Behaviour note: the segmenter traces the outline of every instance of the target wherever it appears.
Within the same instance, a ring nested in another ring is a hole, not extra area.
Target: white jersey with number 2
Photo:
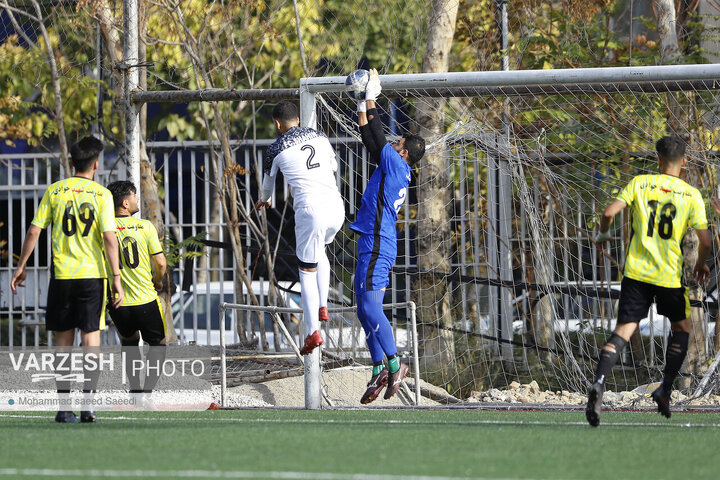
[[[291,189],[295,209],[306,207],[317,207],[326,205],[330,202],[343,202],[338,190],[335,174],[338,165],[336,160],[335,153],[328,139],[323,133],[310,128],[292,127],[278,138],[267,150],[264,162],[265,177],[263,183],[263,201],[270,201],[278,170],[282,172]]]

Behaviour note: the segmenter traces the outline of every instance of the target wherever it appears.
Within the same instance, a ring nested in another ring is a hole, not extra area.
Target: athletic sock
[[[615,365],[627,342],[621,337],[615,333],[613,333],[601,351],[595,375],[594,382],[604,385],[606,377],[609,375],[614,365]],[[607,347],[611,345],[614,347],[614,351],[613,351]]]
[[[319,329],[319,314],[320,302],[318,290],[317,277],[317,271],[312,272],[299,269],[299,276],[301,287],[301,295],[304,314],[305,323],[308,330],[307,333],[308,335]]]
[[[66,375],[73,373],[77,373],[69,369],[70,362],[69,359],[69,354],[73,351],[71,346],[56,347],[56,354],[54,357],[54,361],[53,370],[55,374]],[[56,378],[56,385],[60,406],[57,410],[66,411],[71,411],[72,409],[70,402],[70,394],[72,383],[68,380],[60,380]]]
[[[388,361],[389,373],[393,373],[397,372],[400,368],[400,361],[399,357],[396,356],[398,355],[393,355],[389,357],[388,356]]]
[[[330,264],[326,253],[324,247],[318,259],[317,272],[317,286],[319,294],[319,307],[327,307],[329,291],[330,275],[331,273]]]
[[[681,367],[687,353],[689,338],[689,333],[682,331],[673,331],[669,337],[666,353],[666,362],[664,370],[663,388],[668,394],[672,389],[673,383]]]
[[[382,290],[364,291],[363,296],[362,305],[365,317],[369,327],[373,332],[385,355],[389,358],[397,353],[397,351],[391,325],[384,313],[382,303],[386,292]]]
[[[100,380],[100,347],[83,347],[83,354],[84,358],[83,365],[83,377],[85,377],[85,382],[83,382],[83,391],[87,400],[89,394],[91,400],[95,395],[97,388],[98,381]],[[92,410],[89,407],[88,410]]]
[[[162,345],[152,345],[150,346],[146,355],[146,374],[144,383],[143,392],[148,394],[152,392],[161,376],[163,364],[165,360],[167,351],[166,347],[163,343]]]
[[[124,357],[124,367],[128,384],[129,393],[139,393],[142,391],[141,384],[141,375],[142,369],[133,368],[142,361],[142,353],[139,344],[139,340],[127,340],[121,339],[121,352]]]
[[[375,362],[374,364],[373,362],[372,376],[375,376],[381,373],[384,368],[385,368],[383,362]]]

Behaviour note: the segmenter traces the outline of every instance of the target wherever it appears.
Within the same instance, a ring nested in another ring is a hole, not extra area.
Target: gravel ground
[[[577,393],[565,391],[541,391],[536,381],[534,381],[529,384],[522,385],[517,382],[512,382],[507,390],[492,389],[484,392],[473,392],[466,402],[473,403],[541,404],[546,405],[584,405],[588,399],[585,393]],[[659,386],[659,382],[640,386],[631,391],[618,392],[606,391],[603,396],[603,406],[610,408],[655,408],[655,404],[649,396],[652,391]],[[685,406],[716,407],[720,406],[720,396],[714,396],[695,398],[691,399],[678,391],[672,391],[672,404],[680,404]]]

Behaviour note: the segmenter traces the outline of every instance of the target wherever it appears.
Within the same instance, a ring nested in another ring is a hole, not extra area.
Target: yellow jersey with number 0
[[[51,277],[58,279],[107,278],[103,232],[115,231],[114,211],[112,195],[106,188],[91,180],[80,177],[72,177],[54,183],[48,187],[35,214],[32,224],[43,229],[52,223],[51,241],[52,251]]]
[[[158,296],[152,281],[153,277],[150,256],[163,252],[156,229],[150,221],[127,216],[116,217],[117,232],[120,254],[121,278],[125,296],[123,306],[143,305],[155,300]]]
[[[683,263],[681,243],[688,227],[699,229],[708,229],[704,203],[698,190],[675,176],[664,174],[635,176],[617,198],[627,204],[631,213],[632,225],[631,235],[624,268],[624,275],[632,279],[668,288],[677,288],[681,286]]]

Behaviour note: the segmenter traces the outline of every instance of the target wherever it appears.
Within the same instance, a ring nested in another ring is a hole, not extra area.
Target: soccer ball
[[[356,100],[364,100],[366,88],[369,80],[369,71],[362,69],[358,69],[348,75],[345,82],[347,95]]]

